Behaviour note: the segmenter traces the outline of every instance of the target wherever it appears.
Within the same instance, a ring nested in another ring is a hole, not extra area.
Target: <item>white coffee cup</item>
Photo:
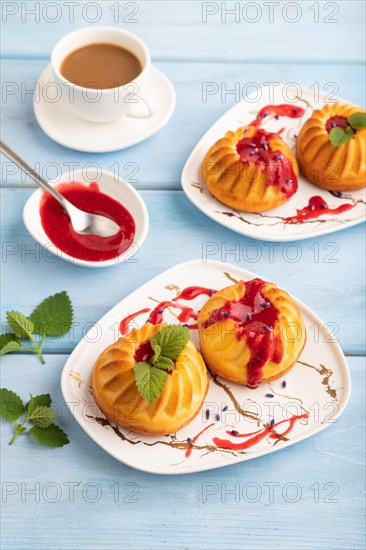
[[[152,100],[146,97],[145,89],[149,82],[151,63],[150,53],[143,41],[133,34],[119,28],[103,26],[94,26],[80,29],[65,36],[55,45],[51,55],[51,64],[56,85],[60,91],[61,99],[66,107],[77,116],[92,122],[105,123],[114,121],[124,116],[139,118],[148,118],[153,115]],[[119,46],[132,52],[139,60],[143,69],[132,82],[115,88],[103,89],[93,87],[87,88],[76,85],[64,78],[60,71],[62,63],[69,54],[82,47],[97,43],[106,43]],[[136,109],[136,104],[143,102],[143,108]]]

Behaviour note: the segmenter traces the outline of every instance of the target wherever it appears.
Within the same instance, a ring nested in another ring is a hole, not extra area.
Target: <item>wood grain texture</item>
[[[19,438],[11,448],[7,446],[12,429],[7,423],[2,425],[1,451],[3,464],[2,527],[4,550],[73,550],[77,547],[99,550],[162,549],[176,550],[209,548],[213,550],[249,548],[253,550],[267,550],[279,547],[290,550],[363,550],[364,500],[364,437],[365,401],[364,397],[365,363],[364,358],[348,358],[354,388],[351,401],[341,418],[323,432],[286,450],[245,463],[195,475],[163,477],[138,472],[116,461],[96,445],[71,418],[60,394],[59,379],[66,355],[46,356],[46,365],[35,364],[30,357],[4,357],[2,368],[2,385],[16,390],[23,399],[27,399],[29,393],[51,392],[59,413],[58,423],[69,434],[70,444],[60,449],[41,448],[25,436]],[[36,494],[26,494],[30,489],[36,489]],[[273,499],[269,492],[270,483],[273,489]],[[70,487],[74,482],[73,499]]]
[[[30,164],[34,164],[46,179],[52,179],[70,170],[70,163],[77,169],[86,169],[89,163],[95,163],[102,168],[118,173],[139,189],[180,189],[181,171],[188,156],[199,139],[220,116],[254,89],[249,83],[255,83],[258,87],[268,83],[298,83],[301,88],[319,86],[319,90],[338,95],[360,105],[364,105],[365,74],[360,64],[335,65],[318,65],[278,64],[264,63],[260,64],[246,63],[190,63],[160,62],[156,64],[171,80],[177,92],[177,103],[172,118],[162,130],[144,142],[125,150],[106,154],[90,154],[73,151],[54,142],[40,129],[34,117],[32,92],[36,81],[46,64],[46,60],[16,61],[5,60],[1,63],[7,92],[3,94],[2,111],[2,139],[24,157]],[[2,163],[1,185],[34,185],[31,181],[25,179],[14,165],[6,161]],[[211,95],[205,92],[212,89]]]
[[[273,24],[264,2],[238,2],[240,13],[223,23],[222,2],[152,1],[126,2],[99,1],[100,25],[116,25],[141,35],[151,50],[153,61],[172,81],[177,93],[177,107],[168,125],[149,140],[127,150],[110,154],[92,155],[75,152],[53,143],[38,127],[33,114],[32,91],[56,41],[66,33],[89,24],[96,13],[86,0],[74,3],[74,22],[70,21],[67,3],[61,2],[2,2],[2,79],[7,87],[2,89],[2,139],[49,178],[67,170],[70,162],[80,169],[91,162],[111,171],[118,166],[119,174],[141,190],[150,212],[149,238],[136,256],[137,262],[101,270],[87,270],[46,257],[27,232],[22,222],[22,208],[33,186],[4,161],[1,172],[2,298],[2,322],[5,310],[13,307],[28,313],[47,295],[67,289],[75,307],[75,330],[58,342],[47,342],[46,366],[30,355],[9,355],[2,358],[2,385],[18,392],[25,401],[30,393],[50,392],[58,406],[59,423],[69,436],[71,444],[61,449],[44,449],[24,436],[9,448],[10,426],[1,422],[2,516],[1,546],[6,550],[146,550],[230,550],[246,548],[253,550],[360,550],[364,548],[364,480],[365,358],[348,357],[353,386],[350,403],[339,421],[314,437],[287,449],[246,463],[206,473],[166,478],[140,473],[117,462],[93,443],[70,416],[60,394],[60,374],[67,357],[86,329],[127,294],[163,270],[185,260],[202,257],[202,243],[215,243],[219,249],[210,258],[235,262],[235,256],[224,251],[239,250],[240,265],[278,283],[304,301],[326,321],[338,325],[337,336],[346,354],[364,354],[364,225],[323,237],[298,243],[298,262],[286,262],[286,242],[272,247],[232,233],[204,216],[180,192],[180,173],[191,148],[212,123],[242,97],[248,83],[295,82],[307,88],[317,82],[322,92],[329,83],[335,83],[338,95],[363,106],[365,101],[364,45],[365,3],[361,0],[281,2],[275,7]],[[204,101],[201,87],[208,82],[219,88]],[[297,16],[288,4],[301,5],[301,15],[297,24],[285,20]],[[218,12],[202,21],[203,5]],[[249,245],[256,245],[259,261],[253,261]],[[257,23],[249,23],[258,6],[261,10]],[[24,10],[41,9],[39,20]],[[239,97],[224,91],[239,88]],[[237,4],[226,2],[228,10]],[[291,502],[298,491],[299,501]],[[319,23],[314,19],[319,7]],[[26,492],[36,488],[36,496]],[[228,492],[237,489],[239,496]]]
[[[306,1],[289,3],[285,0],[275,3],[272,19],[269,6],[264,2],[241,2],[153,1],[136,1],[127,6],[127,2],[119,2],[119,9],[116,14],[116,3],[112,0],[99,2],[99,8],[85,7],[89,0],[82,0],[76,4],[73,17],[65,1],[52,2],[48,9],[35,8],[36,2],[17,2],[19,9],[7,16],[4,31],[3,54],[12,57],[47,57],[55,43],[67,32],[92,24],[109,25],[120,26],[131,32],[136,32],[145,40],[156,60],[194,60],[252,62],[272,61],[302,63],[306,62],[329,63],[362,61],[364,57],[363,32],[365,21],[365,4],[360,0],[342,0],[330,3],[324,0],[318,2]],[[236,10],[235,14],[225,16],[225,10]],[[30,38],[30,27],[37,37],[36,41]],[[33,8],[35,14],[28,13]]]
[[[6,309],[20,309],[26,314],[49,294],[64,290],[69,292],[75,308],[75,330],[57,342],[47,342],[46,350],[54,352],[70,352],[86,330],[114,305],[133,290],[162,271],[178,263],[198,258],[204,258],[235,263],[279,284],[302,300],[319,314],[325,323],[335,323],[336,335],[344,351],[351,354],[366,353],[363,343],[364,327],[363,309],[364,311],[363,275],[365,271],[365,257],[354,250],[361,250],[364,234],[364,224],[330,235],[296,243],[267,244],[238,235],[202,215],[188,200],[182,192],[144,191],[142,195],[147,205],[150,218],[149,236],[139,252],[127,263],[100,270],[85,269],[60,260],[45,251],[31,238],[21,220],[23,206],[31,191],[27,189],[2,189],[3,282],[3,318]],[[298,261],[288,261],[298,257]]]

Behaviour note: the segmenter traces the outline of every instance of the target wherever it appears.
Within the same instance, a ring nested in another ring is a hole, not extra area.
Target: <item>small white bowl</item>
[[[147,235],[149,223],[148,212],[145,204],[139,193],[128,183],[114,174],[100,169],[88,168],[86,180],[86,171],[80,170],[63,174],[56,180],[49,181],[51,185],[55,187],[62,183],[75,182],[89,184],[95,181],[102,192],[113,198],[123,205],[131,214],[135,222],[135,235],[134,240],[130,247],[120,255],[111,259],[100,261],[91,261],[75,258],[63,252],[55,245],[51,241],[42,227],[40,213],[40,201],[43,193],[42,189],[37,189],[28,199],[23,210],[23,220],[27,229],[34,239],[49,251],[62,259],[81,266],[97,268],[118,265],[131,258],[141,247]]]

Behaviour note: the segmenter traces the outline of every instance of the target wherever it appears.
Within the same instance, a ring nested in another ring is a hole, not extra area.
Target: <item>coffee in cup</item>
[[[149,51],[144,43],[135,35],[119,28],[111,27],[93,26],[74,31],[61,39],[54,48],[51,57],[51,65],[55,81],[61,91],[61,99],[66,107],[79,117],[94,122],[112,122],[124,116],[139,118],[148,118],[153,115],[152,100],[146,92],[150,76],[151,61]],[[136,104],[141,102],[145,105],[136,113]]]

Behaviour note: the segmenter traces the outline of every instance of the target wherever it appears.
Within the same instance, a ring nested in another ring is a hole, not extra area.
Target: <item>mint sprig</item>
[[[12,445],[19,435],[26,434],[30,434],[42,444],[53,447],[58,447],[69,443],[67,436],[58,426],[53,423],[56,418],[56,413],[51,407],[51,398],[49,394],[44,394],[32,397],[25,406],[20,397],[13,392],[4,388],[0,388],[0,416],[13,423],[14,434],[8,445]],[[33,428],[27,429],[26,424],[29,422],[33,424]]]
[[[29,317],[18,311],[11,310],[6,312],[7,321],[10,327],[13,332],[4,333],[0,337],[0,355],[4,355],[11,352],[22,351],[26,351],[38,354],[42,364],[44,364],[44,359],[42,354],[42,350],[46,336],[60,336],[68,332],[71,328],[73,316],[73,311],[70,299],[66,292],[64,291],[47,298],[39,305],[35,309]],[[27,347],[22,345],[20,340],[29,340],[33,347]],[[33,334],[41,335],[40,341],[37,341]]]
[[[183,351],[189,339],[189,330],[185,327],[178,325],[169,325],[164,327],[151,338],[151,344],[154,354],[149,361],[138,362],[134,367],[134,373],[136,385],[138,390],[142,396],[148,403],[152,403],[162,392],[168,378],[168,372],[175,369],[175,361]]]
[[[66,292],[64,291],[47,298],[38,306],[35,309],[30,316],[31,321],[33,322],[37,333],[47,336],[60,336],[68,332],[72,325],[73,311],[70,299]]]
[[[187,327],[183,327],[180,325],[171,325],[164,327],[151,338],[151,345],[155,352],[158,345],[160,349],[160,355],[174,360],[181,354],[189,339],[189,331]]]
[[[175,367],[174,361],[167,357],[164,357],[160,356],[156,362],[154,364],[157,368],[169,371],[174,369]]]
[[[32,395],[30,400],[24,407],[27,412],[30,407],[31,411],[33,409],[35,405],[42,406],[50,407],[51,403],[51,399],[50,394],[42,394],[34,397],[32,397]]]
[[[345,130],[339,127],[335,127],[331,129],[329,136],[330,141],[333,147],[338,147],[345,144],[353,138],[354,134],[354,133],[351,127],[347,127]]]
[[[37,441],[46,446],[53,447],[60,447],[65,445],[69,443],[67,436],[56,424],[52,424],[46,428],[42,428],[35,426],[28,431]]]
[[[168,376],[167,372],[146,362],[138,362],[134,368],[134,373],[136,385],[140,393],[148,403],[152,403],[156,397],[158,397],[162,392],[165,386]]]
[[[352,115],[347,119],[352,128],[357,129],[361,129],[366,127],[366,113],[364,112],[357,112],[359,113],[355,113]]]
[[[4,333],[0,335],[0,355],[4,355],[7,353],[20,350],[22,347],[16,335],[12,333]]]
[[[24,411],[24,407],[21,399],[13,392],[4,388],[0,390],[0,416],[8,420],[14,421],[18,419]]]
[[[355,134],[355,130],[361,129],[366,127],[366,113],[358,112],[348,117],[347,121],[349,125],[344,129],[340,127],[336,127],[332,128],[329,134],[329,139],[333,147],[338,147],[343,145],[349,142],[353,138]]]

